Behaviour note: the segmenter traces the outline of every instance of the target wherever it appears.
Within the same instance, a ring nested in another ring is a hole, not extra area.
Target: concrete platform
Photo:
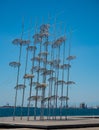
[[[46,120],[46,119],[42,121],[39,120],[39,117],[37,121],[34,121],[32,116],[31,118],[30,116],[30,120],[28,122],[26,117],[23,117],[23,120],[19,120],[21,119],[18,117],[15,118],[15,121],[13,121],[12,117],[8,117],[6,118],[0,118],[0,128],[7,128],[5,129],[9,128],[7,129],[12,128],[23,128],[42,129],[48,130],[53,129],[70,129],[83,128],[98,127],[99,127],[99,117],[68,117],[68,119],[66,120],[59,120],[59,117],[57,117],[57,120]]]

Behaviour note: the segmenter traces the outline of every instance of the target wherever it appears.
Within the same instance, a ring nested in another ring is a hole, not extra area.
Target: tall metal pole
[[[55,103],[56,99],[57,98],[55,94],[57,93],[55,93],[56,91],[56,87],[54,83],[54,94],[56,98],[55,97],[54,99],[53,112],[53,119],[55,119]],[[56,39],[56,17],[55,17],[54,30],[54,42]],[[54,57],[55,52],[54,49],[53,49],[53,53],[52,58],[53,56],[52,60],[54,61],[55,55]],[[55,73],[55,78],[56,76],[56,71]],[[52,43],[52,48],[53,48],[53,44]]]
[[[58,49],[57,60],[58,61],[60,57],[60,44],[57,49]],[[59,97],[58,96],[58,84],[56,84],[56,97]],[[59,75],[59,65],[57,68],[57,82],[59,78],[58,79]],[[56,110],[57,112],[57,98],[56,99]],[[56,112],[55,118],[56,119],[57,114]]]
[[[28,37],[29,40],[27,41],[28,43],[27,44],[26,53],[26,57],[25,66],[25,70],[24,75],[26,75],[27,70],[28,56],[29,51],[30,37],[30,33],[32,26],[31,28],[32,23],[31,21],[30,25]],[[22,114],[24,102],[25,90],[25,88],[23,88],[22,97],[21,111],[21,115],[20,119],[22,120],[22,116],[23,112]],[[26,78],[24,78],[24,87],[26,83]]]
[[[70,32],[69,47],[68,56],[69,58],[71,51],[71,44],[72,32]],[[68,87],[69,89],[69,84],[67,84],[67,88],[66,95],[67,99],[66,97],[66,108],[68,108],[68,95],[69,91]],[[68,67],[67,70],[67,83],[69,81],[70,73],[70,67]],[[68,65],[70,65],[70,60],[68,60]],[[65,116],[65,119],[67,119],[67,116]]]
[[[29,93],[29,97],[31,97],[32,89],[32,78],[30,78],[30,88]],[[30,110],[30,104],[31,100],[29,100],[28,107],[28,115],[27,119],[29,122]]]
[[[15,98],[14,108],[13,115],[13,120],[15,120],[15,113],[17,100],[17,93],[18,89],[16,87]],[[19,80],[19,78],[20,66],[18,66],[17,79],[16,86],[18,86]],[[19,58],[19,64],[20,62],[21,57],[22,45],[20,45],[20,49]]]
[[[35,46],[33,53],[33,59],[35,56],[35,52],[36,48]],[[32,67],[34,67],[34,61],[32,61]],[[32,75],[34,72],[35,71],[32,71]],[[32,80],[31,84],[33,82]],[[31,89],[31,91],[32,91],[32,90]]]
[[[37,112],[37,107],[38,95],[38,88],[36,88],[36,97],[35,102],[34,115],[34,120],[36,120]],[[37,68],[38,66],[37,77],[37,84],[39,84],[39,72],[40,64],[40,60],[37,61],[38,65]],[[36,21],[35,28],[35,35],[37,32],[37,23]],[[39,49],[41,53],[41,41],[40,43],[40,48]],[[34,36],[34,40],[35,42],[33,43],[37,44]],[[38,38],[37,39],[38,41]],[[42,39],[41,40],[42,42]]]
[[[64,66],[65,54],[65,43],[64,41],[63,48],[63,66]],[[63,101],[61,100],[60,115],[60,119],[62,119],[62,113]],[[61,94],[61,98],[63,96],[63,92],[64,88],[63,89],[64,85],[62,82]],[[62,81],[64,81],[64,67],[62,69]]]
[[[19,64],[21,60],[21,59],[22,45],[22,40],[24,29],[24,22],[23,20],[22,27],[22,31],[20,43],[19,42],[20,46],[19,57]],[[15,120],[15,113],[17,100],[17,89],[16,87],[15,97],[15,101],[13,115],[13,120]],[[19,65],[18,68],[17,77],[16,86],[18,86],[19,81],[20,67]]]
[[[29,97],[31,97],[32,94],[32,82],[33,82],[33,77],[30,78],[30,91],[29,91]],[[32,101],[30,99],[28,104],[28,117],[27,117],[27,120],[29,120],[29,116],[30,116],[30,102]],[[35,55],[35,50],[36,49],[35,46],[32,48],[33,49],[33,59]],[[34,67],[34,60],[32,60],[32,67]],[[33,68],[31,72],[31,75],[33,75]],[[33,48],[34,48],[34,49]]]
[[[45,91],[46,87],[45,87],[43,88],[42,89],[42,95],[41,108],[41,118],[44,119],[44,101],[43,101],[45,97]],[[47,55],[45,55],[45,60],[44,67],[46,71],[47,61]],[[44,45],[45,49],[45,52],[49,51],[48,50],[48,45],[46,44]],[[46,75],[43,75],[43,83],[46,83]],[[46,39],[46,42],[48,42],[48,36]]]
[[[51,101],[52,91],[53,79],[51,80],[49,80],[49,92],[48,97],[49,95],[48,104],[48,115],[47,119],[50,119],[50,113],[51,105]],[[53,47],[51,45],[51,57],[50,70],[52,70],[53,58]],[[51,79],[53,76],[53,72],[50,76]]]
[[[21,116],[20,119],[22,120],[23,115],[22,114],[23,114],[24,96],[25,95],[25,88],[23,88],[23,93],[22,93]],[[27,52],[26,52],[25,74],[24,75],[26,74],[26,71],[27,71],[27,63],[28,63],[28,47],[27,47]],[[24,86],[26,84],[26,79],[24,78]],[[29,46],[29,45],[28,45]]]
[[[37,108],[37,98],[36,98],[35,103],[35,107],[34,116],[34,120],[36,120]],[[39,73],[40,75],[39,70],[37,72],[37,83],[39,83]],[[36,97],[38,96],[38,88],[36,88]],[[38,69],[41,67],[40,66],[40,59],[38,62]],[[40,42],[40,54],[41,52],[41,43],[43,42]]]

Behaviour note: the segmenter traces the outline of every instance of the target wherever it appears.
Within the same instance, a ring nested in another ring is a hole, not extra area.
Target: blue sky
[[[0,0],[0,60],[1,58],[0,67],[0,105],[3,105],[9,102],[9,104],[13,105],[14,99],[14,94],[15,92],[13,88],[14,88],[15,84],[15,70],[9,67],[9,62],[14,60],[17,59],[18,49],[18,48],[12,45],[12,40],[15,38],[19,38],[21,33],[22,27],[22,20],[24,16],[24,30],[27,31],[30,25],[30,20],[32,20],[33,28],[36,21],[39,26],[42,22],[47,22],[48,20],[48,14],[50,14],[51,19],[49,23],[54,24],[55,20],[55,16],[57,19],[57,23],[62,22],[63,30],[64,31],[65,26],[66,28],[66,32],[68,37],[68,33],[71,28],[75,31],[73,31],[72,42],[72,47],[71,52],[72,54],[77,56],[76,60],[72,62],[71,77],[71,79],[75,81],[78,84],[70,87],[69,91],[70,99],[69,103],[72,105],[77,105],[82,102],[84,102],[90,106],[95,105],[99,105],[99,50],[99,0]],[[57,27],[60,25],[58,24],[55,26]]]

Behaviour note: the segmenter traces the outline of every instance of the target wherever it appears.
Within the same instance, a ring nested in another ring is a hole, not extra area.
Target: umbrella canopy
[[[42,96],[30,96],[28,99],[30,101],[40,100],[39,101],[42,99]]]
[[[20,89],[24,89],[26,86],[23,84],[17,84],[19,85],[15,86],[15,89],[18,89],[16,90]]]
[[[25,74],[24,77],[25,79],[29,79],[34,78],[34,75],[30,74]]]
[[[18,62],[12,61],[14,62],[10,62],[9,64],[10,66],[15,68],[20,66],[21,64]]]

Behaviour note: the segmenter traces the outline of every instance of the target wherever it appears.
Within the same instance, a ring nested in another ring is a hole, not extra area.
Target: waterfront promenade
[[[42,129],[45,130],[50,130],[48,129],[52,130],[55,129],[62,130],[60,129],[65,130],[69,130],[73,129],[76,130],[74,129],[81,130],[79,129],[84,130],[99,130],[99,117],[84,117],[79,116],[74,117],[68,117],[68,119],[66,120],[61,120],[61,121],[57,119],[58,120],[45,120],[41,121],[40,122],[39,117],[37,121],[34,121],[32,116],[28,122],[26,117],[23,117],[23,121],[22,119],[21,121],[19,117],[14,118],[17,120],[13,121],[12,117],[0,118],[0,129],[5,130],[9,128],[12,130],[31,130],[29,129],[38,130]]]

